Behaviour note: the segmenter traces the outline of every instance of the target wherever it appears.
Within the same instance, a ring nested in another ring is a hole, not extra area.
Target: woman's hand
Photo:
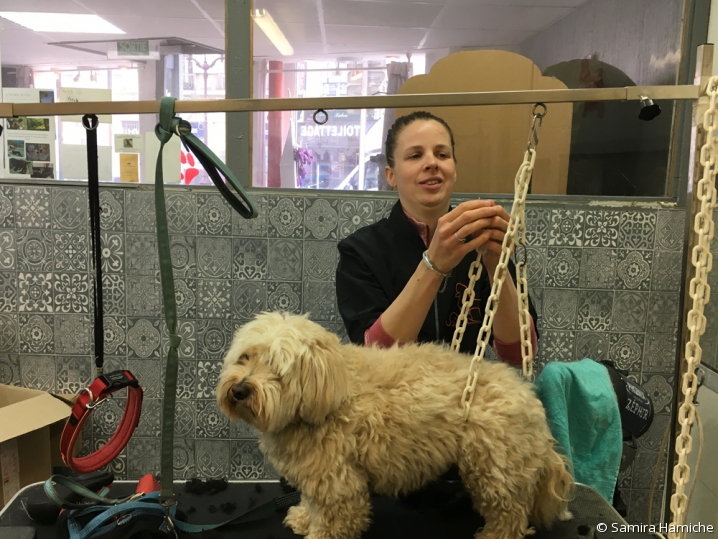
[[[428,257],[438,269],[444,272],[449,272],[471,251],[483,246],[487,249],[482,259],[484,264],[487,268],[495,268],[498,263],[501,251],[501,246],[508,227],[509,215],[502,206],[496,206],[492,200],[471,200],[459,205],[438,220],[437,227],[428,249]],[[465,243],[461,241],[470,235],[473,238]]]

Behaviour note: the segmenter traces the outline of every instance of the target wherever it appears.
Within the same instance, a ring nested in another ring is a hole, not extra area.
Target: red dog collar
[[[143,392],[137,380],[130,371],[124,370],[104,374],[95,379],[89,387],[82,390],[72,409],[71,414],[63,430],[60,447],[62,457],[64,461],[74,472],[87,473],[98,470],[112,461],[122,450],[127,444],[139,421],[141,413]],[[93,409],[103,403],[105,398],[126,387],[128,391],[125,409],[117,430],[103,447],[90,455],[74,459],[72,453],[83,424]]]

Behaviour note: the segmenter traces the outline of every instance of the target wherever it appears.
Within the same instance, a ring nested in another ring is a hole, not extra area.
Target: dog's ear
[[[335,335],[321,328],[319,329],[324,335],[319,339],[314,340],[303,352],[299,361],[301,392],[301,398],[299,406],[299,415],[306,422],[316,424],[323,422],[328,415],[337,409],[349,394],[350,377],[348,369],[341,356],[340,340]]]

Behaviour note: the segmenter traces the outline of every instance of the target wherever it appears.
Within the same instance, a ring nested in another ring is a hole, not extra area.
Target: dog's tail
[[[556,519],[563,520],[571,519],[571,515],[568,511],[568,501],[572,498],[575,485],[571,472],[571,463],[569,459],[559,454],[552,448],[548,452],[544,470],[539,483],[533,506],[532,515],[536,524],[540,525],[549,530]]]

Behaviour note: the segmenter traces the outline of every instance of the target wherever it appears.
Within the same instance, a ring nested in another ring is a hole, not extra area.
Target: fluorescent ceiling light
[[[90,14],[52,13],[24,12],[0,12],[0,17],[7,19],[31,30],[41,32],[72,33],[114,34],[125,34],[125,32],[96,15]]]
[[[268,38],[283,56],[291,56],[294,52],[292,47],[269,13],[263,9],[255,9],[252,16],[254,20]]]

